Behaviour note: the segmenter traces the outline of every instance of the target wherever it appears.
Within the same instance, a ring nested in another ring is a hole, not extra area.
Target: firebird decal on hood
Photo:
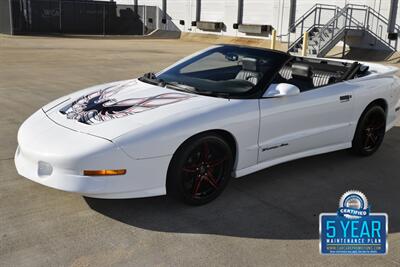
[[[132,85],[137,81],[130,81],[116,86],[111,86],[106,88],[81,97],[69,105],[63,108],[60,112],[66,115],[68,119],[73,119],[86,124],[97,124],[106,121],[131,115],[153,109],[158,107],[175,103],[185,100],[195,96],[179,93],[165,93],[147,97],[123,99],[124,100],[117,100],[117,98],[111,98],[130,85]]]

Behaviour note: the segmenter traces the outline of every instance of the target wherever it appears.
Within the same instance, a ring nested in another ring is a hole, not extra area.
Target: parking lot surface
[[[0,266],[198,266],[202,265],[219,266],[391,266],[400,265],[400,168],[400,124],[388,133],[380,150],[373,157],[359,158],[344,151],[288,162],[232,181],[221,197],[206,206],[190,207],[175,202],[165,197],[123,200],[106,200],[92,199],[51,189],[32,182],[18,175],[13,162],[18,127],[28,116],[45,104],[58,97],[89,86],[115,80],[129,79],[150,71],[157,71],[186,55],[209,45],[204,43],[175,40],[128,40],[28,37],[3,37],[0,42]],[[336,212],[341,194],[350,189],[358,189],[366,194],[374,212],[386,212],[389,216],[389,251],[387,256],[323,256],[319,254],[318,214],[322,212]]]

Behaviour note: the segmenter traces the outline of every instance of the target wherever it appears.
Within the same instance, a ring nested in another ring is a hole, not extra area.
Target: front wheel
[[[200,205],[208,203],[220,195],[230,180],[233,166],[233,159],[232,150],[227,142],[218,135],[201,135],[190,140],[182,145],[174,155],[168,171],[167,186],[167,194],[179,199],[188,204],[195,205]]]
[[[358,124],[354,138],[352,144],[352,151],[356,154],[364,156],[368,156],[372,154],[377,151],[383,141],[386,129],[386,116],[385,112],[382,107],[378,106],[372,106],[362,115]]]

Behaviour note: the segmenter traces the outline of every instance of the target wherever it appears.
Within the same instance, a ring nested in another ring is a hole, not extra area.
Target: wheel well
[[[213,129],[215,130],[209,130],[201,132],[198,133],[190,137],[183,142],[180,146],[182,146],[182,144],[187,142],[194,138],[195,138],[200,135],[208,135],[206,134],[212,135],[212,134],[220,136],[223,139],[227,142],[230,147],[231,148],[234,160],[235,164],[236,163],[237,145],[237,143],[235,137],[229,132],[225,130],[217,129]]]
[[[232,151],[232,155],[235,163],[236,165],[236,163],[237,143],[233,135],[229,132],[225,130],[211,130],[210,132],[221,136],[229,145]]]
[[[381,98],[379,99],[377,99],[373,101],[369,104],[368,105],[365,109],[364,112],[370,108],[371,107],[376,105],[382,107],[385,112],[386,115],[387,113],[388,106],[386,101],[387,100],[385,100]]]
[[[175,152],[174,151],[174,156],[176,153],[182,146],[184,144],[191,141],[194,137],[195,138],[200,135],[210,135],[214,134],[219,136],[227,142],[230,147],[232,151],[233,157],[235,164],[236,164],[237,147],[237,143],[235,137],[229,132],[225,130],[217,129],[213,130],[209,130],[201,132],[198,133],[188,138],[181,144],[179,146]]]
[[[381,99],[376,99],[367,105],[367,106],[363,111],[358,119],[358,121],[356,129],[354,131],[353,140],[355,135],[361,121],[361,119],[363,116],[371,107],[375,106],[379,106],[384,110],[386,117],[387,115],[388,106],[387,103],[385,99],[379,98]]]

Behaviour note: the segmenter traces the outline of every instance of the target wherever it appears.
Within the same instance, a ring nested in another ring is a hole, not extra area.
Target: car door
[[[353,110],[353,101],[351,93],[351,85],[345,82],[335,84],[303,92],[297,95],[267,98],[259,99],[260,113],[259,152],[258,162],[269,161],[283,157],[294,158],[310,155],[326,151],[318,151],[318,149],[329,148],[351,142],[350,124]]]

